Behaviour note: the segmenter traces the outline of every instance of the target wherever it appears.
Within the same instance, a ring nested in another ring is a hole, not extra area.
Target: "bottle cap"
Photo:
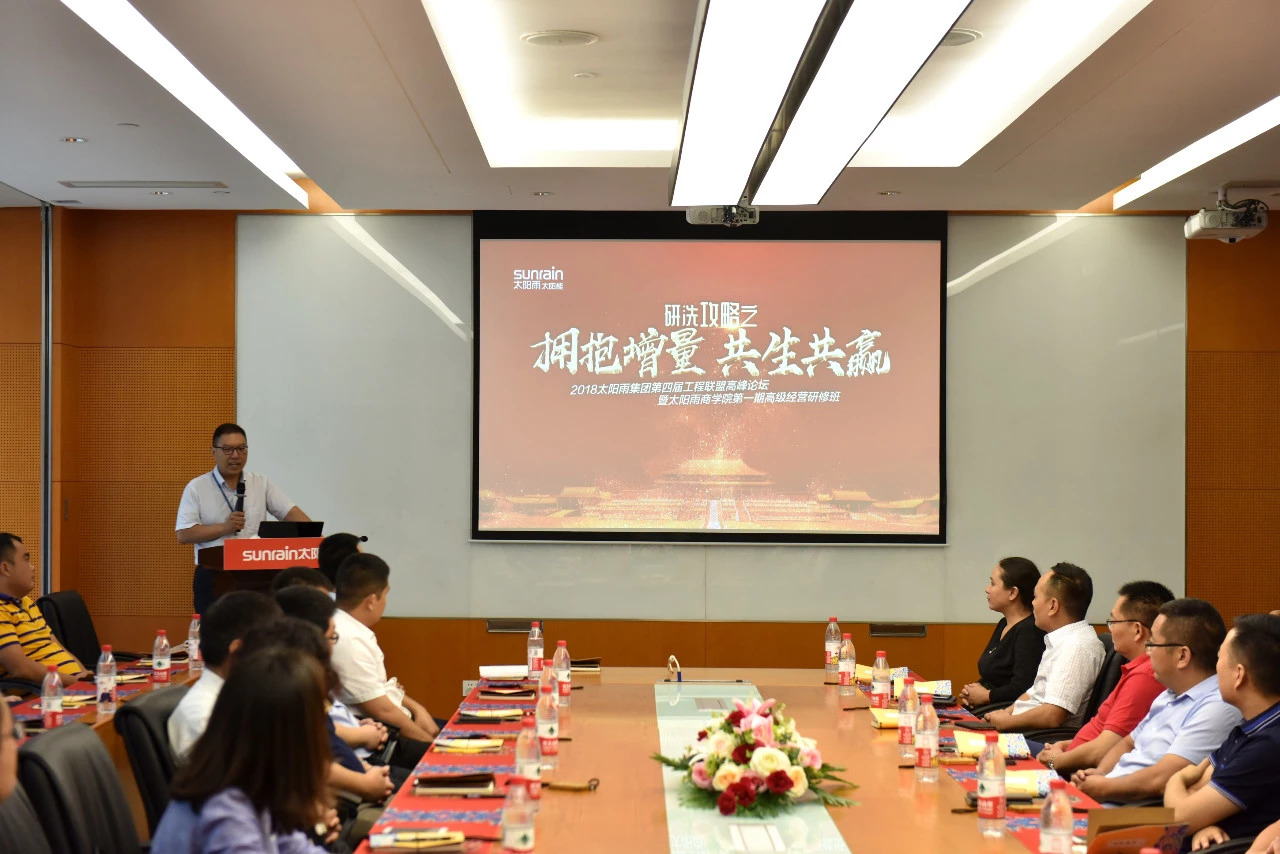
[[[1050,780],[1050,790],[1056,791],[1065,790],[1066,785],[1066,781],[1059,777],[1056,777]]]
[[[991,744],[998,743],[999,738],[998,733],[989,731],[985,735],[985,739],[986,743]]]
[[[201,619],[201,615],[198,613],[196,613],[192,615],[192,620],[193,620],[197,621]]]
[[[831,616],[828,621],[833,623],[837,622],[837,618],[835,616]]]
[[[57,672],[57,665],[53,664],[47,665],[47,670],[49,673],[53,673]]]
[[[167,636],[167,631],[163,629],[159,630],[158,629],[157,635],[160,636]]]
[[[548,684],[541,685],[541,693],[548,694],[552,693],[552,686]]]
[[[558,640],[557,643],[557,647],[567,647],[567,641],[563,640]]]
[[[843,639],[851,639],[851,633],[843,633],[842,635]]]
[[[113,649],[112,645],[108,644],[104,644],[101,648],[102,652],[107,653],[111,653]]]
[[[534,716],[526,714],[522,720],[522,728],[533,728],[537,725]]]
[[[540,628],[540,621],[532,621],[531,626],[531,628]]]
[[[919,696],[922,703],[932,704],[933,700],[933,694],[923,694]]]
[[[906,676],[908,677],[904,677],[904,685],[911,686],[915,685],[915,678],[911,676]]]
[[[877,658],[887,658],[885,650],[879,650],[875,653]]]
[[[547,658],[543,659],[544,669],[552,670],[554,662],[553,659]]]

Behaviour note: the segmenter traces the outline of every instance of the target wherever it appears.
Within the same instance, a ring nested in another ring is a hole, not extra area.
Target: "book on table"
[[[602,657],[596,657],[576,658],[571,660],[570,672],[574,672],[587,673],[600,672],[602,664]]]
[[[491,773],[468,774],[444,776],[422,775],[416,776],[414,782],[414,794],[420,796],[497,796],[497,785],[495,776]]]

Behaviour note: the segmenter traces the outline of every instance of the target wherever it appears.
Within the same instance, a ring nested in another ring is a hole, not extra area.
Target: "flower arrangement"
[[[782,715],[782,707],[774,700],[745,702],[735,698],[735,710],[723,716],[717,715],[679,759],[655,754],[651,758],[669,767],[684,772],[680,801],[684,806],[718,809],[722,815],[775,816],[808,794],[829,806],[850,806],[853,802],[816,785],[824,780],[839,783],[839,788],[857,788],[834,774],[846,769],[825,763],[814,740],[799,735],[793,720]]]

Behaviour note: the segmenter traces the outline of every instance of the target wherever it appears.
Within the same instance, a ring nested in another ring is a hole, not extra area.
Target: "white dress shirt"
[[[224,523],[233,510],[238,496],[235,489],[229,487],[216,467],[213,471],[202,475],[189,482],[184,489],[177,515],[175,530],[179,531],[195,526]],[[241,476],[245,485],[244,507],[245,527],[236,535],[240,538],[251,538],[257,536],[259,526],[268,514],[281,521],[295,505],[282,490],[265,476],[245,471]],[[219,538],[195,545],[196,554],[202,549],[222,545],[225,539]]]
[[[175,759],[183,760],[205,730],[225,680],[207,667],[198,681],[189,689],[170,716],[167,725],[168,736]]]
[[[1014,716],[1047,703],[1064,709],[1069,713],[1062,727],[1079,727],[1083,721],[1083,715],[1105,656],[1105,649],[1095,630],[1086,621],[1078,621],[1045,634],[1045,649],[1030,692],[1015,702],[1010,710]]]
[[[374,632],[340,608],[334,614],[335,629],[340,637],[332,651],[331,662],[342,683],[341,699],[347,704],[357,706],[384,695],[408,715],[408,710],[403,706],[404,690],[396,679],[387,677],[384,656]]]

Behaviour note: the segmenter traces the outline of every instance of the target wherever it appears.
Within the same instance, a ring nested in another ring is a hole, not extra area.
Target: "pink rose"
[[[822,768],[823,762],[820,752],[816,748],[808,747],[802,747],[799,753],[799,764],[816,770]]]
[[[690,768],[690,774],[692,782],[700,788],[707,790],[712,789],[712,782],[708,774],[706,767],[705,762],[700,761],[693,764]]]
[[[752,730],[752,734],[755,742],[755,747],[773,747],[776,743],[774,739],[772,721],[767,718],[755,724]]]
[[[759,774],[753,770],[748,770],[743,776],[740,782],[749,784],[757,791],[762,791],[765,787],[765,779]]]

